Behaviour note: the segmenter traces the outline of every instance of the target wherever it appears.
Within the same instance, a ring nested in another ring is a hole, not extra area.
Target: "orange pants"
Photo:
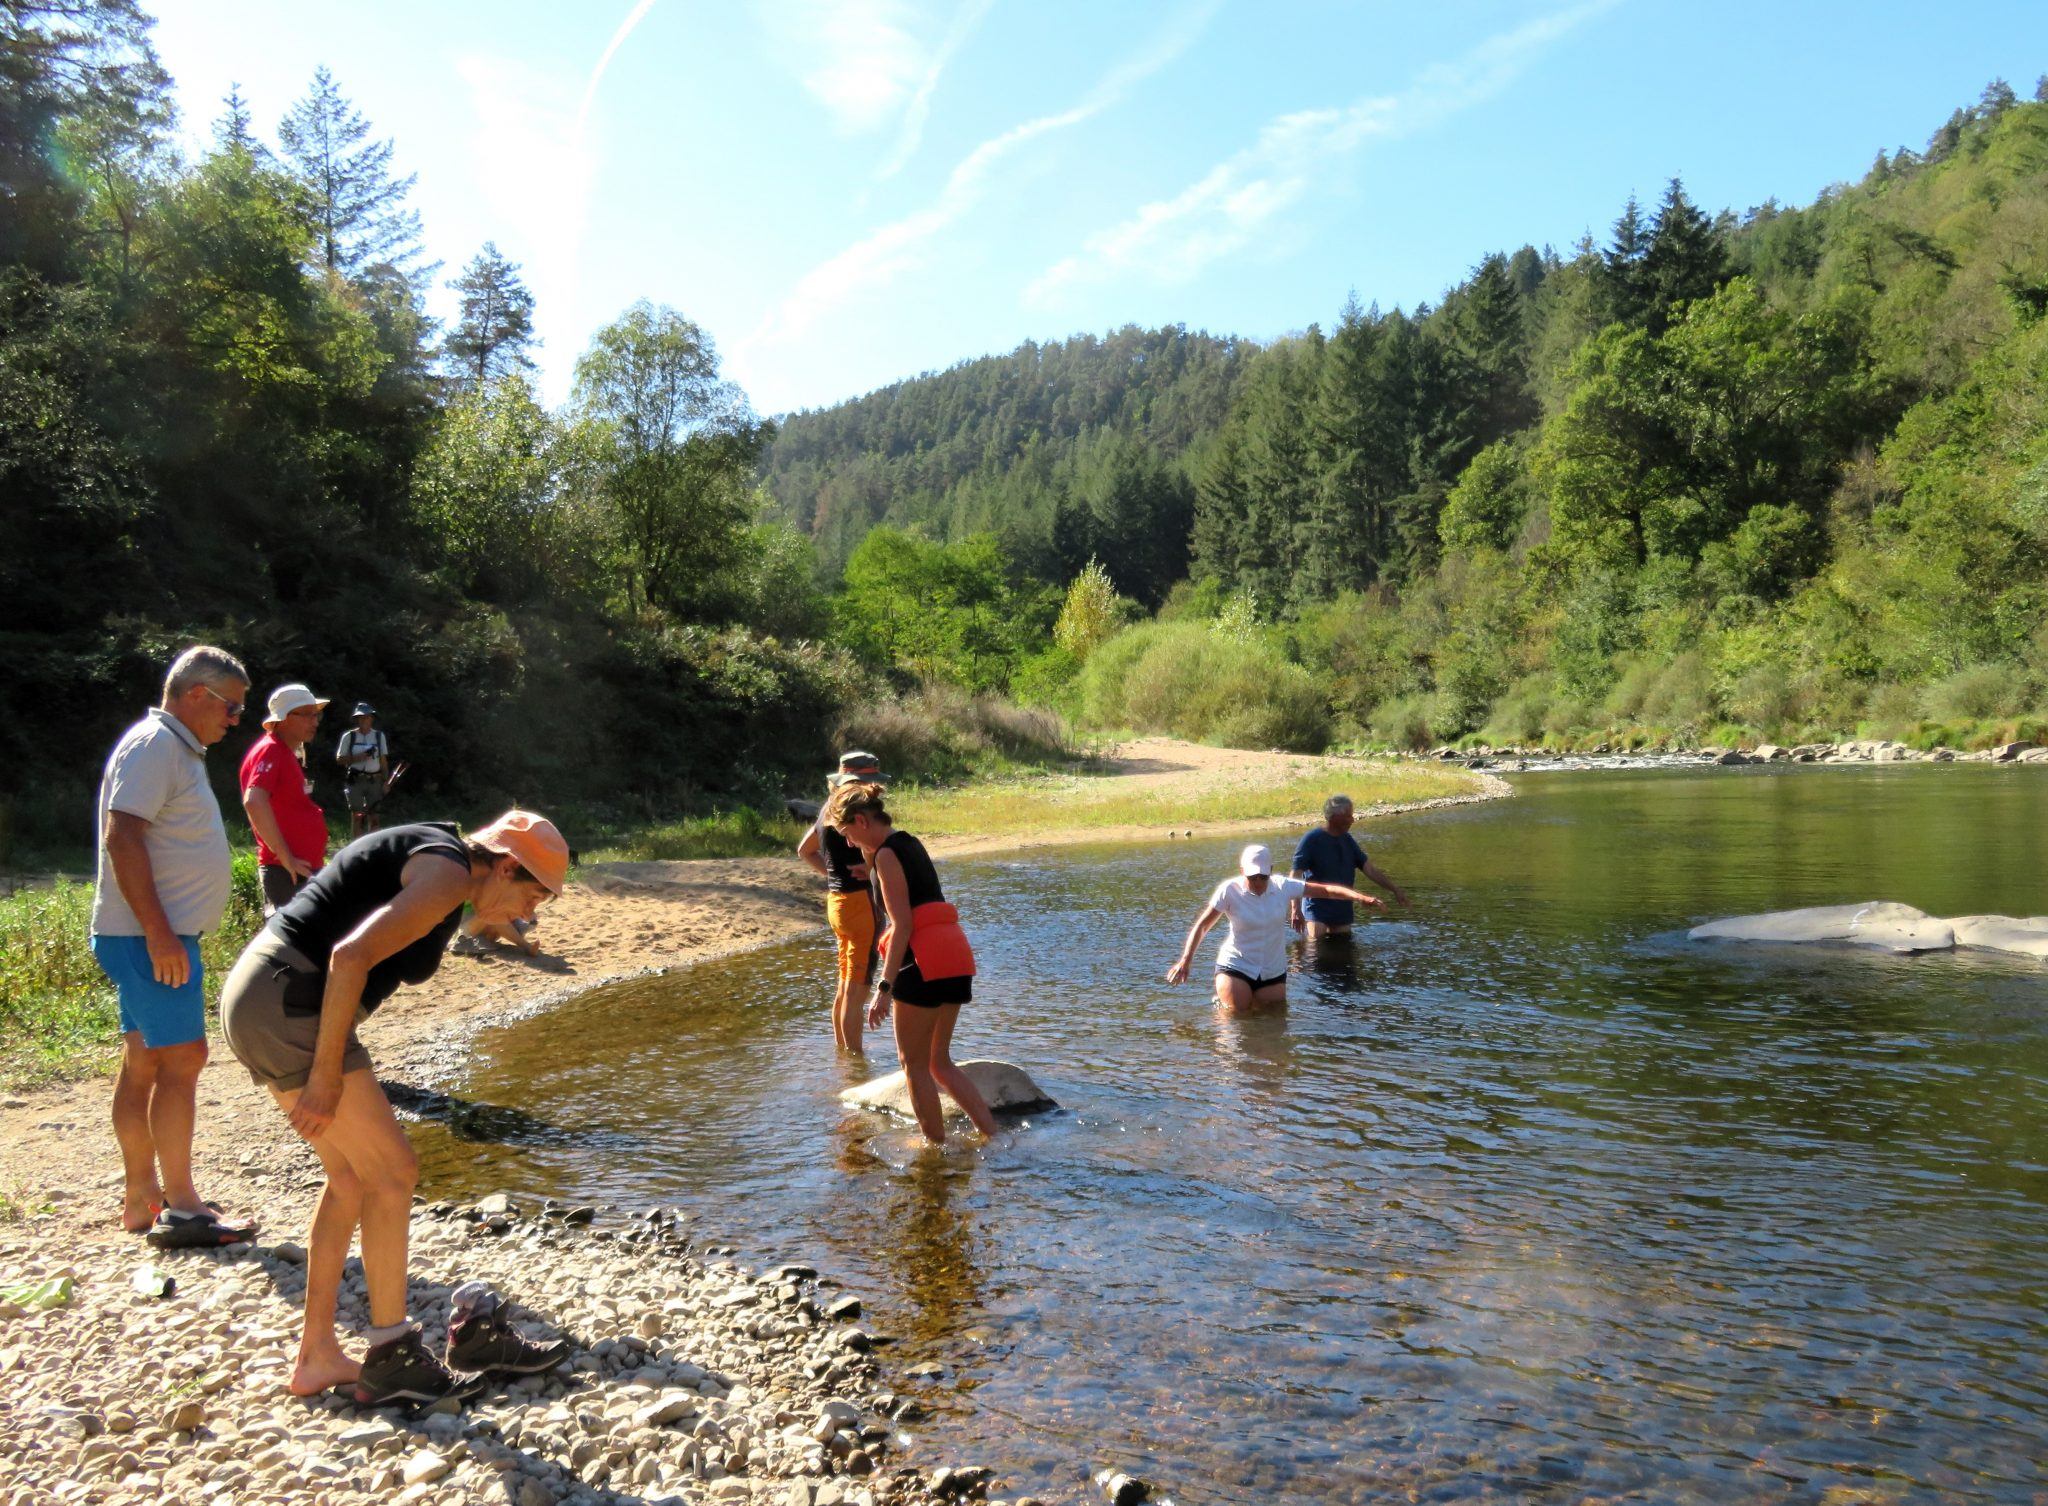
[[[860,998],[865,991],[876,937],[876,924],[874,908],[868,893],[864,891],[851,894],[827,893],[827,919],[837,940],[838,977],[840,985],[849,997]]]

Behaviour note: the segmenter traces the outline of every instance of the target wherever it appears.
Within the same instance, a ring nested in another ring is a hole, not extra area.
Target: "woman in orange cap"
[[[876,783],[852,782],[839,785],[824,806],[820,821],[833,827],[866,857],[887,926],[878,944],[880,965],[866,1013],[867,1024],[875,1027],[895,1006],[895,1037],[914,1111],[927,1142],[943,1144],[945,1131],[939,1088],[952,1097],[984,1137],[992,1137],[997,1126],[976,1085],[951,1060],[950,1046],[961,1005],[970,1000],[976,961],[953,906],[945,901],[934,866],[924,846],[913,835],[895,828],[885,807],[883,787]]]
[[[531,1345],[506,1331],[451,1333],[445,1364],[428,1352],[407,1316],[407,1245],[416,1160],[354,1028],[403,984],[421,984],[437,970],[466,903],[486,922],[530,919],[540,903],[563,890],[569,863],[569,847],[550,821],[516,809],[465,838],[452,823],[426,822],[382,829],[351,842],[275,913],[244,951],[222,989],[220,1019],[230,1049],[316,1151],[327,1174],[308,1239],[304,1326],[289,1389],[302,1396],[349,1385],[358,1404],[429,1402],[476,1388],[465,1372],[541,1370],[559,1361],[560,1347]],[[370,1312],[369,1351],[360,1362],[344,1354],[334,1327],[344,1263],[358,1224]]]

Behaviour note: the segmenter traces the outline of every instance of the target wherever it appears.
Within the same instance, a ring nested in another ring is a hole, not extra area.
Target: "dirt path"
[[[433,980],[396,997],[362,1032],[382,1072],[416,1080],[438,1076],[482,1028],[606,982],[778,942],[823,924],[817,878],[792,856],[694,862],[612,863],[587,866],[565,896],[542,912],[541,957],[530,960],[501,949],[484,958],[450,956]],[[0,1192],[58,1204],[57,1221],[83,1237],[114,1237],[111,1214],[118,1201],[119,1163],[107,1120],[108,1082],[97,1079],[0,1099]],[[234,1209],[258,1212],[275,1231],[302,1226],[315,1163],[286,1132],[273,1105],[219,1043],[201,1083],[196,1153],[202,1192]],[[1189,795],[1358,769],[1356,761],[1206,747],[1163,737],[1126,742],[1107,755],[1120,771],[1102,778],[1101,788],[1170,786]],[[1157,828],[1114,828],[1042,832],[1025,839],[940,838],[933,848],[954,854],[1057,842],[1159,838]],[[1197,835],[1274,824],[1265,820],[1183,827]],[[1458,801],[1504,794],[1508,786],[1495,779],[1484,793]]]

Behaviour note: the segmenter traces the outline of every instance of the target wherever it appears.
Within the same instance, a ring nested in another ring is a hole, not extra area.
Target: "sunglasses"
[[[230,719],[235,719],[241,716],[246,708],[246,702],[231,700],[221,695],[210,686],[201,684],[201,688],[225,706]]]

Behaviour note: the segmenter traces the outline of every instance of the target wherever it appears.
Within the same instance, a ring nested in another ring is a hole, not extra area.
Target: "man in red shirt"
[[[311,797],[311,781],[303,764],[303,750],[318,728],[320,716],[329,701],[316,697],[306,685],[295,683],[278,687],[269,697],[264,736],[250,747],[239,769],[243,804],[257,841],[265,916],[283,905],[325,860],[328,833],[324,813]]]

